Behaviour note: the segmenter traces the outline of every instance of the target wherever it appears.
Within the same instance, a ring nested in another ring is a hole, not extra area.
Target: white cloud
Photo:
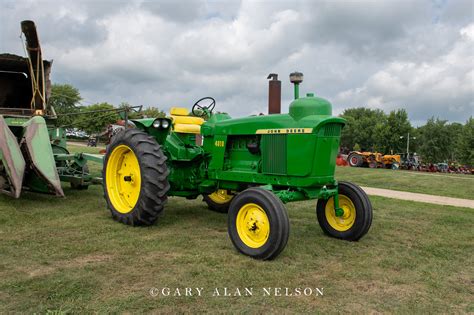
[[[406,108],[412,119],[417,120],[422,120],[433,115],[443,118],[455,117],[461,121],[467,119],[470,115],[474,115],[474,86],[473,82],[474,64],[474,39],[472,35],[474,28],[474,23],[461,29],[457,40],[448,52],[429,62],[423,61],[416,62],[410,61],[400,61],[392,62],[372,75],[360,86],[341,92],[336,96],[335,100],[348,106],[365,105],[385,109]]]

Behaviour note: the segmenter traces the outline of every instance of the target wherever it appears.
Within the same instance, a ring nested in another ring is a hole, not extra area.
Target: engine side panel
[[[245,134],[237,135],[216,135],[207,139],[208,142],[212,137],[213,145],[208,175],[210,180],[231,181],[249,185],[258,184],[267,184],[291,187],[320,187],[334,182],[335,163],[340,140],[340,132],[343,124],[338,121],[333,121],[329,119],[312,128],[294,128],[258,129],[254,135]]]

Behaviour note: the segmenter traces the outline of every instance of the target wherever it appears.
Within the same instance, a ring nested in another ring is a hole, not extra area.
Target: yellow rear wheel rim
[[[254,248],[258,248],[264,245],[268,239],[270,231],[270,223],[267,215],[263,208],[256,204],[252,203],[248,203],[241,207],[237,215],[236,226],[238,234],[243,243],[249,247]]]
[[[344,212],[342,216],[337,217],[335,213],[334,206],[334,199],[335,198],[331,197],[326,204],[325,211],[326,220],[332,228],[336,230],[341,232],[349,230],[353,226],[355,222],[356,216],[356,209],[353,203],[350,198],[344,195],[339,194],[339,207],[343,209]]]
[[[108,159],[106,170],[106,186],[109,199],[115,209],[116,210],[121,213],[129,213],[135,206],[139,198],[141,187],[141,176],[139,162],[134,152],[127,145],[119,145],[113,150]]]
[[[232,195],[228,194],[228,191],[223,189],[220,189],[207,196],[214,202],[220,204],[225,204],[229,202],[233,197]]]

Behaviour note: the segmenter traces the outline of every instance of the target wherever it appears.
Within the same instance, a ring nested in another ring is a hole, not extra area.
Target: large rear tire
[[[229,209],[229,207],[234,196],[234,195],[230,194],[228,190],[218,189],[220,190],[216,190],[214,193],[207,195],[203,195],[203,201],[207,203],[209,210],[221,213],[227,213]]]
[[[166,163],[166,157],[163,153],[160,146],[153,137],[137,129],[129,129],[121,132],[112,138],[112,142],[108,146],[103,168],[104,196],[113,218],[122,223],[129,225],[151,225],[155,222],[162,211],[167,200],[167,193],[170,187],[167,178],[169,173]]]
[[[289,219],[285,208],[280,199],[271,192],[260,188],[249,188],[233,198],[229,209],[228,220],[228,231],[231,241],[239,252],[256,259],[269,260],[278,256],[286,246],[289,235]]]
[[[372,206],[368,197],[364,191],[357,185],[347,182],[339,182],[339,207],[344,210],[344,215],[337,217],[334,208],[334,197],[324,200],[318,200],[316,209],[318,222],[323,232],[329,236],[350,241],[357,241],[367,233],[372,223]]]
[[[363,160],[362,156],[356,153],[352,153],[348,156],[347,160],[350,166],[353,167],[358,167],[362,166],[363,162]]]

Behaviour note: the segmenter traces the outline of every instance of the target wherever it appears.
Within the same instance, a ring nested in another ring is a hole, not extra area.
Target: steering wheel
[[[204,97],[195,102],[195,103],[192,108],[192,114],[195,116],[199,117],[203,117],[212,112],[215,107],[216,102],[214,98],[210,97]],[[211,102],[207,105],[205,106],[200,104],[200,103],[205,100],[210,100]]]

